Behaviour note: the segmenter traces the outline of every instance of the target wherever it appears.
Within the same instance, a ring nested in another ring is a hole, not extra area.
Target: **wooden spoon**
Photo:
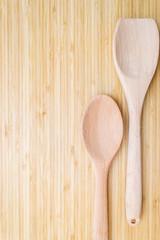
[[[140,129],[141,114],[144,98],[154,73],[157,65],[159,50],[159,34],[157,26],[153,19],[120,19],[117,24],[114,35],[113,44],[113,56],[116,70],[121,82],[127,100],[129,113],[129,134],[128,157],[126,191],[126,214],[128,222],[132,227],[139,222],[141,213],[142,192],[141,181],[141,152]]]
[[[95,185],[95,202],[94,215],[93,238],[95,240],[108,240],[107,211],[107,180],[108,170],[111,162],[115,154],[119,148],[122,139],[123,131],[123,124],[121,114],[117,105],[113,99],[107,96],[102,95],[100,96],[96,96],[89,104],[84,114],[82,121],[82,134],[84,143],[89,154],[92,160],[93,168],[94,166],[96,184]]]

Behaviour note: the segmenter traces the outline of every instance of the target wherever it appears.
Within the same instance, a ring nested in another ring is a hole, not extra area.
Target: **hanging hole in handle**
[[[134,220],[133,218],[131,221],[132,224],[135,224],[136,222],[135,218]]]

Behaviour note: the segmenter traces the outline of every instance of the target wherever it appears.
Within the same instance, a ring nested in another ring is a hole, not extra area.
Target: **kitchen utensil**
[[[123,131],[123,124],[121,114],[119,109],[117,105],[113,99],[108,96],[100,95],[102,96],[96,96],[89,104],[83,116],[82,123],[82,134],[84,143],[89,154],[92,160],[92,164],[94,169],[95,175],[95,202],[94,215],[93,238],[95,240],[108,240],[107,211],[107,180],[108,170],[111,162],[115,154],[119,148],[122,139]]]
[[[116,70],[124,90],[128,105],[129,117],[129,133],[128,156],[127,170],[126,191],[126,214],[128,222],[131,226],[136,225],[140,220],[142,196],[141,177],[141,149],[140,130],[141,114],[144,98],[154,73],[157,65],[159,50],[159,34],[157,26],[153,19],[120,19],[117,24],[114,35],[113,42],[113,56]]]

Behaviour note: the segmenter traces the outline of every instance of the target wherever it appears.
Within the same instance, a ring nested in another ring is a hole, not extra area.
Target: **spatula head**
[[[138,95],[143,100],[144,97],[151,80],[155,71],[157,64],[159,52],[159,34],[157,26],[153,19],[124,19],[119,20],[116,27],[113,42],[113,54],[116,70],[118,74],[125,92],[126,97],[133,93]]]

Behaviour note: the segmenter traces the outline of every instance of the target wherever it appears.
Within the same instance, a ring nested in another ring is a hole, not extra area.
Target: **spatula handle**
[[[139,223],[141,213],[142,193],[141,172],[141,145],[140,130],[140,126],[141,116],[137,116],[137,114],[130,114],[129,129],[129,137],[128,154],[127,171],[126,192],[126,215],[128,223],[132,226],[134,226]]]
[[[107,170],[104,166],[103,168],[101,165],[99,169],[96,168],[95,177],[95,195],[94,210],[94,214],[93,233],[93,240],[108,240],[108,229],[107,202],[107,180],[108,168]]]

